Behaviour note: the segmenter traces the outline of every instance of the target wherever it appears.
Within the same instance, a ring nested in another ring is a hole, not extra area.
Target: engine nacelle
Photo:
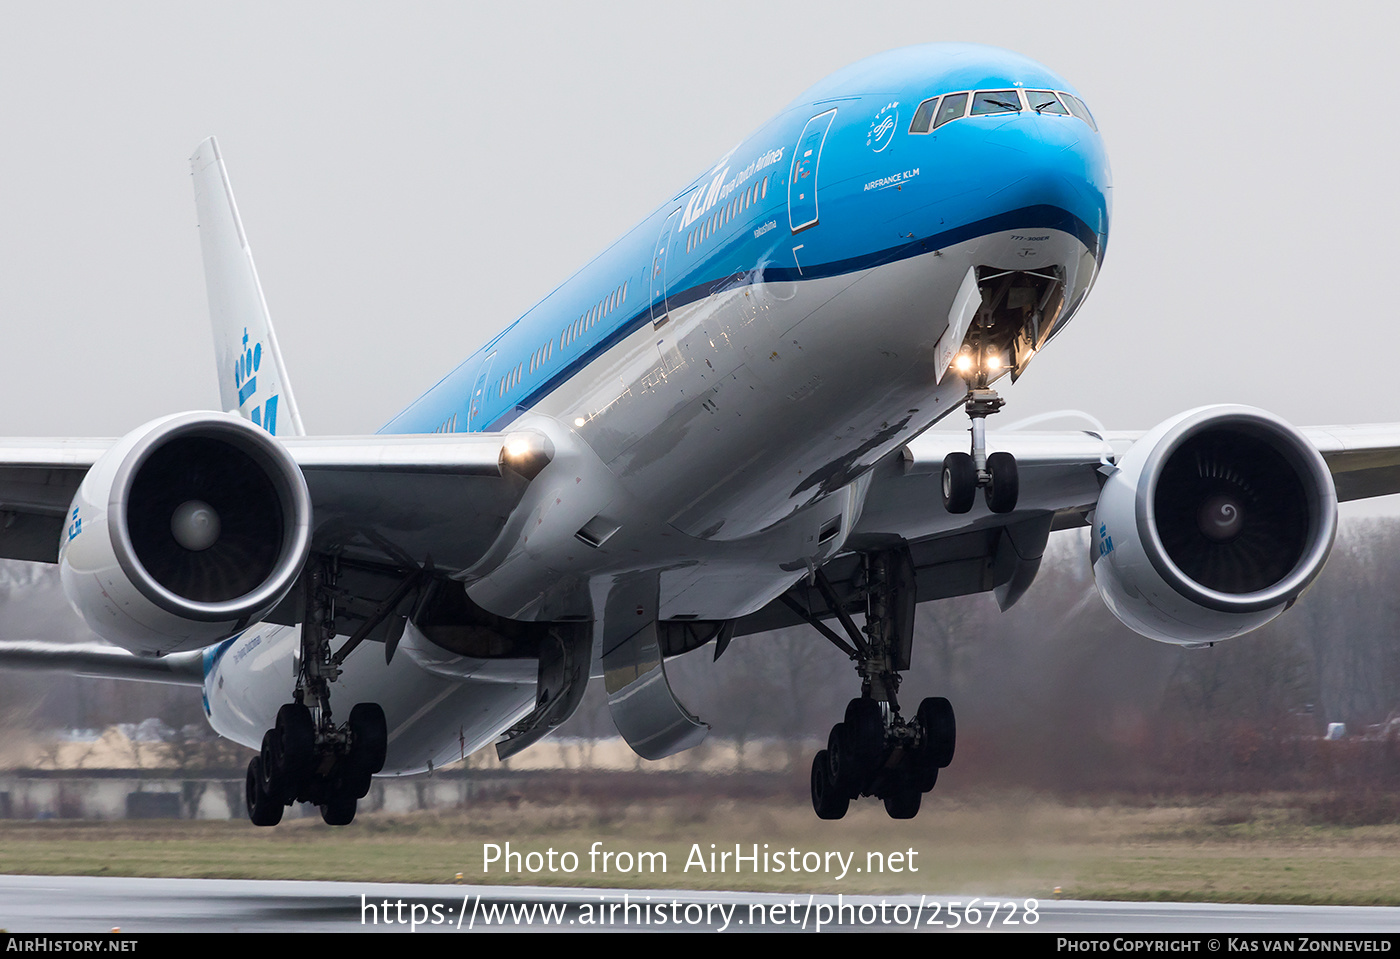
[[[161,653],[198,648],[220,641],[267,614],[291,589],[310,551],[311,500],[300,468],[282,445],[265,431],[230,413],[188,412],[154,420],[122,438],[89,470],[71,505],[58,561],[65,595],[94,631],[109,641],[138,653]]]
[[[1155,640],[1186,645],[1216,642],[1262,626],[1284,611],[1318,575],[1330,551],[1336,531],[1337,498],[1331,475],[1321,455],[1297,430],[1271,414],[1244,406],[1216,406],[1189,411],[1162,423],[1132,446],[1102,489],[1094,516],[1089,552],[1097,586],[1107,606],[1123,624]]]

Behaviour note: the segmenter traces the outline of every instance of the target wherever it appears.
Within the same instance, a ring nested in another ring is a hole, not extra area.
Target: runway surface
[[[0,927],[12,933],[41,932],[260,932],[335,931],[425,932],[638,930],[789,931],[959,931],[1107,933],[1327,933],[1400,932],[1400,908],[1378,907],[1139,903],[976,898],[967,896],[855,896],[521,887],[276,881],[0,876]]]

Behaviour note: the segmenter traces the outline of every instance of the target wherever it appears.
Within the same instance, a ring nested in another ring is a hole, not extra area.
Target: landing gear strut
[[[354,819],[358,801],[368,793],[372,775],[383,768],[387,747],[387,726],[384,711],[377,703],[356,703],[344,725],[334,723],[330,703],[330,686],[339,676],[344,658],[384,617],[371,617],[337,654],[330,651],[335,631],[336,561],[332,558],[314,557],[303,574],[304,615],[301,636],[301,650],[293,702],[280,707],[275,726],[264,734],[260,754],[249,763],[246,780],[246,802],[250,821],[259,826],[277,825],[285,807],[296,801],[316,804],[328,825],[347,825]],[[411,576],[384,607],[386,613],[417,579]]]
[[[863,572],[867,619],[864,631],[857,628],[822,571],[815,570],[815,582],[852,642],[848,643],[803,610],[798,611],[856,662],[863,693],[848,704],[843,721],[831,729],[827,748],[815,756],[811,773],[811,793],[814,810],[821,819],[842,819],[853,799],[868,795],[882,799],[891,818],[908,819],[918,814],[922,795],[936,786],[938,770],[952,763],[957,729],[949,700],[937,696],[922,700],[912,720],[902,717],[897,696],[902,671],[908,669],[913,635],[915,588],[913,565],[907,547],[865,554]]]
[[[980,387],[969,390],[965,406],[971,421],[972,453],[953,452],[945,457],[942,474],[942,493],[944,505],[948,512],[958,514],[967,512],[972,507],[977,489],[982,487],[989,510],[996,513],[1007,513],[1015,509],[1019,488],[1017,466],[1014,456],[1007,452],[986,453],[985,422],[987,416],[998,412],[1006,402],[991,388]]]

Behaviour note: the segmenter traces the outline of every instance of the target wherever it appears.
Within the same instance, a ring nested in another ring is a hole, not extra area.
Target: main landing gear
[[[955,721],[951,704],[943,697],[924,698],[912,722],[904,721],[897,712],[887,711],[887,705],[868,698],[851,699],[843,722],[835,725],[830,732],[827,748],[816,753],[811,772],[811,797],[817,817],[830,820],[843,818],[851,801],[863,795],[881,798],[891,819],[912,819],[920,810],[922,794],[933,790],[940,770],[951,763],[955,740]]]
[[[944,505],[948,512],[956,514],[966,513],[972,508],[978,487],[983,489],[988,509],[995,513],[1007,513],[1015,509],[1019,490],[1017,464],[1013,454],[1006,452],[987,453],[985,443],[985,418],[997,412],[1006,402],[993,389],[983,387],[969,389],[965,406],[971,420],[972,453],[954,452],[945,456],[942,472],[942,495]]]
[[[880,797],[892,819],[911,819],[918,813],[922,795],[935,787],[939,770],[952,762],[957,731],[951,703],[943,697],[924,698],[912,719],[902,717],[897,697],[901,671],[909,668],[915,601],[914,568],[907,548],[865,553],[863,575],[868,618],[863,631],[857,628],[822,571],[815,571],[815,581],[829,607],[836,612],[851,644],[813,618],[808,620],[854,660],[861,678],[862,696],[849,702],[843,721],[831,729],[827,747],[814,757],[810,778],[813,808],[821,819],[841,819],[852,800],[864,796]]]
[[[330,708],[330,684],[340,676],[342,660],[382,618],[367,622],[335,655],[330,648],[335,634],[335,561],[314,559],[303,575],[305,606],[301,637],[301,650],[293,702],[280,707],[275,726],[264,734],[260,754],[249,762],[245,791],[248,816],[255,826],[272,826],[280,822],[285,807],[296,801],[316,804],[327,825],[347,825],[354,819],[358,801],[368,793],[372,775],[383,769],[387,748],[387,726],[384,711],[377,703],[356,703],[344,725],[335,725]]]

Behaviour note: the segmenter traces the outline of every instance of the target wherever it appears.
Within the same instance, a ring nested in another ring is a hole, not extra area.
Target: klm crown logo
[[[277,395],[270,396],[262,403],[257,402],[257,375],[262,357],[262,343],[255,343],[249,348],[249,332],[245,326],[242,338],[242,349],[235,362],[234,377],[240,410],[252,400],[254,404],[248,415],[254,425],[262,426],[271,434],[276,435]]]

